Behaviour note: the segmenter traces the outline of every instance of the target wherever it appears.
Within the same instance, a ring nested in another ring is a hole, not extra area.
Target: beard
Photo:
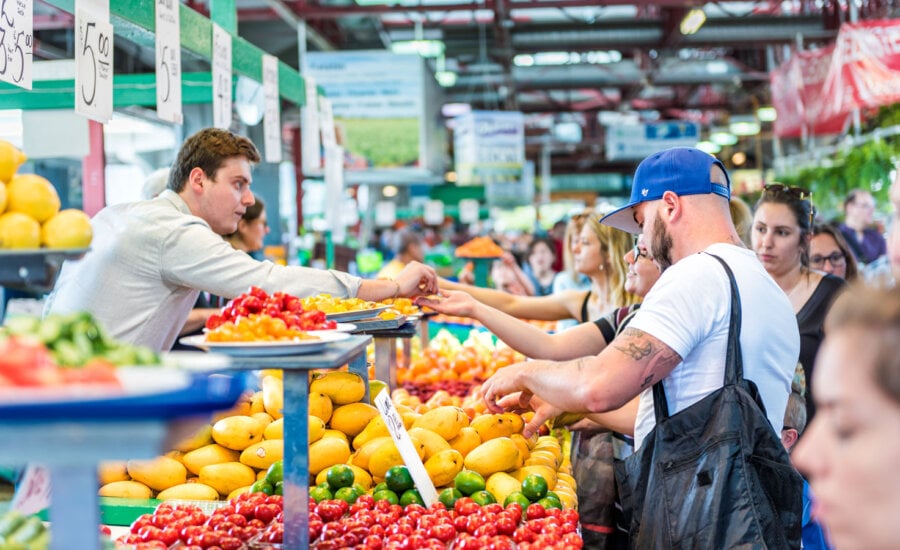
[[[672,238],[665,226],[658,211],[653,223],[651,242],[651,248],[653,257],[662,272],[673,264],[671,255],[673,244]]]

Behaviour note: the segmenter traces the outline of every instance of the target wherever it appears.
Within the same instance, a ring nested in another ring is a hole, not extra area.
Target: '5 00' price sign
[[[75,49],[76,74],[75,85],[75,110],[80,114],[100,122],[107,122],[111,118],[113,106],[113,26],[107,21],[98,20],[92,13],[82,10],[76,10],[77,39]]]

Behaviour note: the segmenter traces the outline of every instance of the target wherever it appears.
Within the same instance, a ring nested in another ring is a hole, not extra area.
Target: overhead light
[[[391,198],[396,196],[398,192],[398,188],[394,185],[385,185],[382,190],[382,194],[384,197]]]
[[[752,115],[737,115],[730,117],[729,123],[729,129],[731,133],[737,136],[752,136],[760,133],[760,122]]]
[[[519,54],[514,56],[513,61],[514,65],[522,67],[533,66],[535,63],[534,57],[529,54]]]
[[[702,8],[692,8],[686,15],[681,22],[680,26],[680,30],[683,35],[688,35],[695,34],[702,27],[706,20],[706,15]]]
[[[741,166],[745,164],[747,160],[746,154],[742,151],[738,151],[733,154],[731,158],[731,161],[734,166]]]
[[[472,112],[471,105],[467,103],[445,103],[441,109],[441,113],[444,117],[451,118]]]
[[[416,54],[422,57],[429,58],[435,58],[443,55],[445,48],[443,41],[439,40],[408,40],[406,41],[396,41],[391,44],[391,52],[398,54]]]
[[[696,148],[709,154],[714,155],[720,152],[722,148],[721,146],[717,144],[710,141],[701,141],[696,144]]]
[[[723,128],[711,128],[709,139],[714,143],[721,146],[728,146],[736,144],[738,140],[738,137]]]
[[[458,177],[456,172],[454,171],[449,171],[445,173],[445,180],[449,183],[454,183],[457,181]]]
[[[435,78],[441,87],[451,87],[455,85],[457,80],[457,73],[450,71],[439,71],[435,73]]]
[[[758,107],[756,114],[758,119],[763,122],[770,122],[775,121],[777,117],[777,113],[774,107],[769,106],[765,107]]]

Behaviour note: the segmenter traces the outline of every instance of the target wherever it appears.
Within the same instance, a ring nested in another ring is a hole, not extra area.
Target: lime
[[[548,489],[548,485],[545,479],[541,476],[537,474],[530,474],[523,479],[521,486],[521,492],[532,502],[540,500],[546,496]]]
[[[337,464],[332,466],[327,470],[326,477],[328,483],[331,488],[335,490],[352,486],[355,478],[353,470],[347,464]]]
[[[555,508],[558,509],[562,509],[561,503],[557,500],[550,498],[545,497],[537,501],[537,504],[541,505],[545,509]]]
[[[326,500],[332,500],[334,497],[333,493],[326,487],[317,486],[309,490],[309,496],[313,498],[317,503]]]
[[[352,486],[357,492],[360,495],[366,494],[368,492],[364,486],[362,484],[358,483],[354,483]]]
[[[382,482],[376,485],[372,490],[373,494],[377,492],[385,490],[389,490],[386,483]]]
[[[387,471],[385,475],[385,482],[388,488],[398,494],[401,494],[409,490],[414,488],[414,483],[408,469],[404,466],[394,466]]]
[[[478,473],[471,470],[463,470],[454,477],[454,487],[460,491],[464,495],[470,496],[474,493],[485,489],[485,479]]]
[[[278,481],[274,486],[274,494],[277,495],[283,495],[283,481]]]
[[[354,504],[360,495],[356,489],[352,487],[341,487],[335,491],[334,496],[335,499],[343,500],[349,504]]]
[[[400,500],[396,493],[388,489],[384,489],[374,492],[373,497],[374,501],[386,500],[392,504],[399,504]]]
[[[558,503],[561,504],[562,502],[558,494],[552,491],[548,491],[544,498],[546,499],[550,499],[554,500]]]
[[[405,507],[411,504],[416,504],[424,506],[424,502],[418,491],[414,489],[407,490],[401,495],[399,503],[401,506]]]
[[[316,485],[318,487],[326,489],[330,491],[331,491],[331,488],[327,481],[323,481],[323,482]]]
[[[504,507],[505,507],[512,503],[519,503],[522,507],[523,511],[532,503],[522,492],[517,491],[509,494],[506,498],[504,502]]]
[[[267,495],[272,495],[274,492],[274,486],[263,479],[261,479],[253,483],[250,488],[250,492],[253,493],[261,492]]]
[[[456,501],[464,495],[457,489],[448,487],[441,491],[439,495],[439,501],[444,504],[447,509],[453,509]]]
[[[483,506],[489,504],[496,503],[496,499],[490,492],[485,490],[481,490],[471,494],[470,496],[475,503]]]
[[[265,478],[266,481],[274,486],[275,484],[283,481],[283,460],[278,460],[271,464],[266,473]]]

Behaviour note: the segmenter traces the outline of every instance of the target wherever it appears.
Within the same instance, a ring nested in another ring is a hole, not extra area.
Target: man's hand
[[[504,410],[508,410],[516,412],[523,412],[532,411],[535,413],[531,420],[525,424],[523,431],[524,438],[530,437],[533,433],[538,433],[540,428],[547,420],[555,418],[566,411],[555,407],[544,401],[537,396],[526,391],[523,391],[507,395],[497,401],[497,405]]]
[[[416,298],[415,303],[420,306],[428,307],[440,313],[450,315],[465,317],[473,317],[478,302],[466,292],[458,291],[441,290],[437,297],[420,297]]]
[[[419,262],[413,261],[406,265],[402,271],[393,279],[399,285],[399,296],[412,297],[423,295],[433,294],[438,292],[438,278],[434,269]]]
[[[523,395],[520,399],[521,406],[527,407],[530,396],[528,388],[521,382],[530,368],[527,362],[520,362],[497,370],[482,386],[483,398],[488,409],[498,414],[506,409],[499,403],[505,396],[523,391]]]

